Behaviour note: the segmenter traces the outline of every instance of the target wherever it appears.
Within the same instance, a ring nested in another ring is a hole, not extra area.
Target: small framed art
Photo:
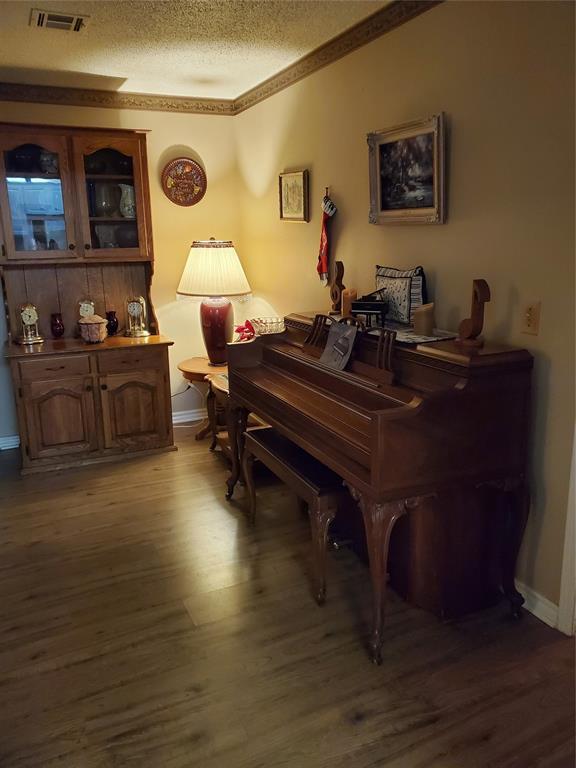
[[[279,174],[279,211],[281,220],[297,222],[309,222],[309,188],[308,170],[299,170]]]
[[[444,192],[444,119],[442,112],[427,119],[368,134],[370,190],[369,223],[405,222],[424,223],[444,223],[445,217]]]

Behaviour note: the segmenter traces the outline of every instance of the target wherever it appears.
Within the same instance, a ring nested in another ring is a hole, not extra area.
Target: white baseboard
[[[207,418],[207,413],[206,409],[199,408],[201,409],[194,409],[190,410],[173,412],[172,417],[173,424],[176,425],[197,421]]]
[[[20,444],[20,440],[18,435],[10,435],[8,436],[0,436],[0,450],[7,450],[11,449],[18,448]]]
[[[201,420],[207,417],[206,409],[194,409],[190,410],[173,412],[172,417],[173,424],[177,425]],[[10,435],[6,436],[0,436],[0,450],[8,450],[18,448],[20,444],[20,440],[18,435]]]
[[[558,616],[559,610],[558,606],[537,592],[521,582],[517,582],[517,588],[525,598],[524,608],[546,624],[554,628],[558,628]]]

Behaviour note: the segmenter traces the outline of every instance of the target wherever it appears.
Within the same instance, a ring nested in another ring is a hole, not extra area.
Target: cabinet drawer
[[[25,360],[19,362],[20,377],[23,382],[47,380],[66,378],[77,375],[90,374],[90,357],[87,355],[72,355],[64,357],[53,357],[36,360]]]
[[[105,352],[98,354],[98,369],[100,373],[121,373],[136,370],[154,369],[155,370],[163,367],[163,350],[139,349],[126,350]]]

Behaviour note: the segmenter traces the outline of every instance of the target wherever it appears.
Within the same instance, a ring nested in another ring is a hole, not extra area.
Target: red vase
[[[63,322],[61,313],[52,313],[51,316],[51,332],[54,339],[58,339],[62,337],[64,333],[65,329]]]
[[[107,328],[108,336],[112,336],[116,334],[118,330],[119,324],[118,319],[116,315],[116,311],[112,310],[106,311],[107,324]]]
[[[212,297],[202,300],[200,307],[200,313],[202,332],[210,364],[217,366],[226,365],[227,361],[226,344],[232,340],[233,332],[233,308],[229,299],[222,297]]]

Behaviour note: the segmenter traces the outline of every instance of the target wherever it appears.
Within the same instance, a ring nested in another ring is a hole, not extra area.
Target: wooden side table
[[[207,381],[210,383],[211,379],[223,374],[227,374],[228,370],[226,365],[220,366],[215,366],[211,365],[206,357],[195,357],[183,361],[178,364],[178,368],[186,380],[193,383]],[[215,420],[214,395],[211,387],[209,387],[207,402],[208,418],[205,419],[200,429],[196,435],[196,440],[204,439],[209,434],[214,435],[216,431]]]

